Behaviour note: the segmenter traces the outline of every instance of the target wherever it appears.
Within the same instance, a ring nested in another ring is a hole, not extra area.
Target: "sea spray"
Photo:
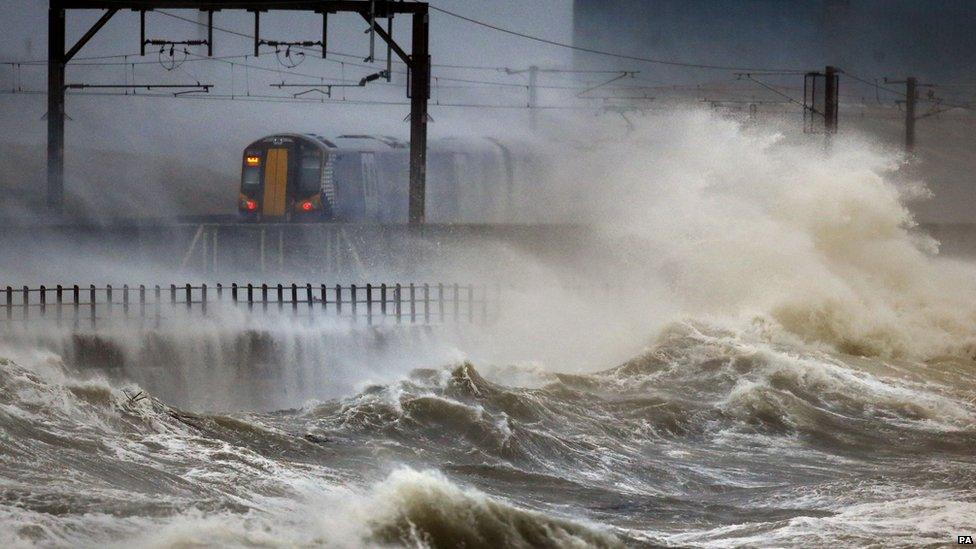
[[[564,180],[584,186],[599,180],[599,190],[577,215],[606,230],[609,245],[629,258],[633,270],[616,273],[622,279],[639,276],[646,294],[641,303],[656,299],[680,304],[678,315],[729,319],[737,325],[764,316],[808,342],[822,342],[844,352],[863,355],[925,359],[947,356],[970,357],[976,332],[976,268],[936,256],[937,243],[919,233],[903,199],[919,197],[920,182],[897,183],[898,156],[854,135],[837,136],[830,154],[825,154],[819,142],[790,139],[768,127],[749,128],[710,113],[677,111],[640,125],[631,135],[609,147],[599,147],[567,164]],[[655,294],[656,281],[665,281],[670,291]]]
[[[839,135],[829,156],[816,144],[696,111],[660,114],[626,138],[586,133],[592,154],[572,147],[562,188],[539,188],[540,196],[576,188],[586,200],[546,200],[555,217],[597,224],[602,248],[580,273],[518,253],[509,258],[530,263],[512,277],[527,297],[500,312],[498,324],[474,339],[421,330],[390,333],[317,324],[224,322],[157,331],[130,328],[88,335],[40,330],[5,339],[0,355],[16,359],[0,367],[0,540],[10,545],[228,545],[233,546],[496,545],[861,546],[878,541],[897,546],[935,545],[973,528],[976,369],[972,364],[973,267],[936,256],[934,243],[918,232],[892,175],[896,158],[865,141]]]

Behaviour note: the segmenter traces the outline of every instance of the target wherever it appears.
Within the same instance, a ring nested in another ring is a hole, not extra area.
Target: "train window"
[[[304,193],[312,193],[321,190],[321,156],[313,153],[306,153],[301,157],[301,161],[299,182],[300,190]]]
[[[256,167],[245,167],[243,174],[243,185],[247,187],[256,187],[260,186],[260,168]]]

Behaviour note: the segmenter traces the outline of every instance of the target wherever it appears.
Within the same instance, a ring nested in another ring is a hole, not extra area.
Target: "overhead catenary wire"
[[[122,54],[80,57],[71,62],[71,66],[94,67],[121,66],[129,67],[133,70],[136,65],[159,65],[158,60],[126,60],[130,57],[139,57],[139,52]],[[635,86],[612,86],[613,89],[639,89],[706,90],[713,86],[721,86],[725,82],[709,82],[690,84],[661,84],[634,75],[633,81],[649,83]],[[254,54],[241,54],[217,56],[205,56],[191,53],[191,58],[186,59],[186,63],[241,60],[245,63],[238,63],[241,67],[260,71],[279,72],[280,68],[272,68],[246,63]],[[527,84],[441,76],[437,78],[456,82],[518,88],[524,88]],[[47,60],[5,60],[0,63],[9,67],[18,80],[21,67],[46,67]],[[873,89],[904,97],[904,92],[884,86],[858,76],[843,69],[842,74]],[[539,69],[544,73],[575,74],[620,74],[621,70],[553,69]],[[499,72],[512,71],[509,67],[483,65],[479,66],[439,64],[433,66],[445,68],[481,69]],[[976,83],[948,83],[932,85],[937,88],[976,88]],[[583,86],[572,86],[544,84],[536,86],[540,89],[549,89],[582,90]],[[794,73],[781,73],[749,72],[753,76],[792,76]],[[287,71],[295,76],[303,76],[319,78],[323,75],[291,71]],[[796,86],[766,84],[781,89],[802,89]],[[353,67],[372,68],[368,65],[352,63]],[[196,24],[200,23],[183,17],[179,19]],[[245,35],[234,31],[225,31]],[[399,74],[404,72],[393,71]]]
[[[841,74],[861,83],[873,87],[873,88],[903,97],[908,96],[905,92],[887,87],[860,77],[848,71],[841,69]]]
[[[862,83],[880,90],[897,95],[904,98],[907,98],[907,93],[896,89],[886,87],[858,76],[848,71],[842,70],[842,74]],[[963,105],[947,102],[940,98],[930,99],[929,100],[941,106],[946,106],[951,108],[955,108],[968,110],[972,110],[972,107],[968,105]]]
[[[807,72],[797,69],[784,69],[754,68],[698,63],[635,56],[581,47],[554,41],[504,28],[471,18],[449,10],[430,5],[432,10],[501,32],[552,45],[586,52],[636,61],[703,69],[747,71],[757,75],[791,75]],[[443,81],[504,87],[525,88],[525,84],[520,83],[451,77],[438,75],[438,79]],[[502,71],[512,71],[506,67],[486,65],[432,64],[436,68],[445,68]],[[575,69],[541,69],[540,72],[576,74],[608,74],[622,72],[617,70]],[[155,13],[197,26],[207,26],[206,23],[163,10],[156,10]],[[84,61],[99,61],[123,58],[134,54],[91,56],[77,58],[82,63],[72,63],[76,65],[90,65]],[[211,57],[194,55],[197,61],[241,59],[247,60],[249,55],[242,55]],[[253,40],[253,35],[214,25],[214,30]],[[547,89],[582,90],[580,86],[538,85],[537,89]],[[46,64],[46,60],[33,60],[29,61],[8,61],[3,63],[26,65]],[[868,85],[876,86],[891,93],[900,93],[863,79],[849,73],[844,73]],[[359,59],[360,56],[344,52],[330,50],[329,53],[335,56]],[[321,79],[324,75],[293,72],[294,76],[302,76]],[[246,65],[247,69],[270,71],[276,70],[256,65]],[[345,62],[351,66],[373,69],[371,65],[352,62]],[[156,62],[136,61],[132,62],[122,61],[117,64],[147,64]],[[629,89],[642,89],[638,86],[630,86]],[[406,74],[406,71],[393,71],[399,74]]]
[[[111,97],[126,97],[138,99],[177,99],[199,101],[246,102],[313,105],[318,104],[334,105],[340,104],[386,106],[402,107],[410,104],[404,101],[388,101],[349,99],[313,99],[293,98],[289,96],[253,94],[249,96],[222,94],[176,96],[172,94],[154,93],[128,94],[113,92],[91,92],[77,91],[67,93],[73,96]],[[458,103],[442,103],[434,106],[450,108],[462,108],[498,110],[527,110],[532,109],[566,111],[599,112],[607,111],[605,107],[600,107],[577,105],[541,105],[534,107],[529,107],[524,104],[500,105],[456,102]],[[635,108],[636,110],[651,111],[663,111],[681,107],[679,105],[662,103],[657,105],[647,104]],[[898,119],[901,115],[891,115],[884,113],[862,112],[855,115],[863,118],[886,119]],[[0,95],[29,95],[46,96],[46,90],[24,90],[20,92],[12,92],[8,90],[1,90]],[[786,104],[791,102],[783,101],[778,104]],[[722,102],[714,99],[708,102]]]
[[[799,105],[805,109],[810,108],[802,102],[795,99],[789,95],[778,90],[774,87],[754,78],[751,74],[746,73],[746,74],[741,75],[746,79],[757,84],[775,94],[785,99],[790,102]]]
[[[525,84],[518,83],[439,76],[441,80],[463,83],[469,83],[509,87],[524,88]],[[508,67],[490,66],[474,66],[431,64],[435,68],[443,68],[488,69],[498,71],[504,71]],[[157,13],[195,25],[202,26],[203,24],[198,21],[162,10],[158,10]],[[213,26],[214,30],[249,39],[254,39],[253,35],[244,32]],[[359,60],[360,56],[343,52],[329,50],[330,55]],[[352,62],[346,61],[344,64],[361,68],[373,69],[372,65],[359,62]],[[578,87],[536,86],[542,89],[582,89]],[[393,70],[395,74],[407,75],[407,70]],[[322,75],[314,75],[294,73],[295,76],[317,77]],[[326,61],[336,63],[336,60],[326,59]],[[615,73],[620,71],[607,71]]]
[[[472,19],[467,17],[429,4],[430,9],[499,31],[548,44],[580,51],[610,56],[637,61],[693,68],[736,71],[757,71],[769,74],[801,74],[808,71],[796,69],[754,68],[690,63],[626,55],[579,47],[513,31]],[[517,87],[524,86],[520,84],[452,78],[441,76],[442,80],[472,83],[478,83]],[[508,70],[507,67],[476,66],[432,64],[433,68],[460,68],[473,69]],[[158,13],[195,25],[202,26],[201,22],[158,9]],[[246,38],[253,39],[253,35],[247,33],[214,26],[216,30]],[[330,54],[342,57],[359,59],[359,56],[343,52],[329,50]],[[596,73],[616,73],[621,72],[612,70],[598,71],[588,71],[580,69],[581,73],[589,72]],[[371,67],[371,65],[356,63],[349,63],[354,66]],[[407,71],[393,71],[403,74]]]
[[[505,71],[508,67],[493,65],[474,65],[443,63],[432,63],[430,67],[439,68],[493,71]],[[605,69],[546,69],[539,72],[557,72],[583,74],[613,74],[621,71]],[[204,23],[163,10],[157,10],[156,13],[195,25],[206,26]],[[214,25],[213,29],[253,40],[254,36],[247,33],[223,28]],[[345,52],[329,50],[328,54],[351,59],[361,59],[361,56]],[[466,18],[458,14],[429,5],[430,9],[456,17]],[[575,48],[571,45],[552,42],[552,44],[566,47]],[[532,37],[525,35],[519,35],[528,38],[544,41],[544,39]],[[393,63],[404,64],[401,60],[394,58]],[[488,25],[471,19],[467,20],[484,25]],[[505,29],[493,27],[497,30],[505,31]],[[514,34],[518,34],[511,31],[506,31]],[[721,68],[716,66],[711,68]],[[677,62],[673,64],[682,64]]]
[[[250,54],[229,55],[210,57],[190,52],[186,62],[200,62],[207,61],[222,62],[230,66],[232,71],[237,64],[245,71],[245,87],[250,88],[250,70],[288,76],[313,78],[323,81],[328,77],[321,74],[288,70],[282,70],[282,66],[270,67],[247,63],[254,56]],[[606,89],[615,91],[632,90],[646,91],[657,90],[712,92],[728,92],[729,81],[715,81],[692,84],[660,84],[633,75],[632,79],[643,84],[606,86]],[[525,89],[527,84],[476,79],[438,76],[438,88],[449,89],[477,89],[490,86],[507,87],[513,89]],[[106,62],[78,63],[83,66],[91,65],[96,66],[126,66],[135,71],[135,65],[156,65],[158,61],[133,61],[126,58],[139,55],[134,53],[109,56],[96,56],[96,61],[104,59],[124,59],[117,62]],[[878,85],[848,72],[847,76],[875,89],[879,88],[889,93],[904,97],[904,92]],[[760,85],[779,96],[783,95],[778,90],[801,89],[795,86],[779,85],[762,82]],[[556,85],[539,85],[539,89],[578,91],[586,88],[580,86]],[[13,88],[20,87],[19,68],[21,62],[3,62],[11,67],[15,82],[11,83]],[[330,79],[339,83],[358,82],[358,79],[347,79],[343,77],[337,80]],[[618,74],[622,71],[596,71],[582,70],[587,73],[611,73]],[[440,83],[441,80],[471,85],[455,85]],[[546,70],[550,72],[575,72],[568,69]],[[373,68],[359,63],[350,63],[354,66],[365,68]],[[399,85],[383,82],[374,83],[393,87]],[[967,108],[967,106],[943,103],[952,107]],[[753,76],[767,73],[749,73]],[[347,62],[339,62],[342,68]],[[235,63],[234,59],[245,60]]]
[[[273,103],[296,103],[311,104],[322,103],[391,106],[410,106],[409,101],[393,101],[334,98],[310,98],[276,95],[253,94],[249,96],[243,96],[235,94],[212,94],[195,96],[153,93],[144,93],[136,95],[110,92],[72,92],[67,95],[76,96],[109,97],[121,97],[204,100],[213,101],[236,101],[245,102],[249,101]],[[509,105],[455,102],[457,103],[442,103],[435,105],[441,107],[491,109],[518,110],[534,108],[544,110],[573,110],[588,111],[599,110],[599,108],[580,105],[542,105],[534,107],[529,107],[523,104],[513,104]],[[0,91],[0,95],[18,94],[23,95],[38,95],[42,96],[48,93],[44,90],[26,90],[19,92],[4,91]]]
[[[789,76],[808,72],[796,69],[756,68],[743,67],[636,56],[572,45],[508,29],[435,6],[430,5],[431,10],[500,32],[553,46],[566,48],[577,51],[635,61],[692,68],[750,72],[749,80],[777,95],[785,98],[798,105],[803,104],[779,90],[788,88],[759,81],[752,75]],[[230,64],[233,72],[235,63],[231,59],[244,59],[239,65],[245,70],[245,93],[249,92],[249,71],[254,70],[322,80],[331,78],[324,75],[266,67],[248,62],[251,56],[247,54],[215,57],[199,55],[188,52],[186,62],[221,61]],[[527,85],[523,83],[436,75],[437,89],[471,89],[494,86],[515,89],[526,89]],[[119,65],[131,67],[135,82],[135,64],[153,64],[157,61],[131,61],[127,58],[136,54],[109,55],[79,57],[72,65],[88,66]],[[679,85],[656,84],[650,85],[605,86],[609,90],[671,90],[707,91],[715,84],[697,84]],[[433,64],[434,68],[512,72],[511,68],[489,65]],[[538,71],[556,74],[621,74],[621,70],[553,68]],[[842,71],[846,76],[874,88],[905,97],[904,93],[861,78],[846,71]],[[343,74],[339,82],[356,82],[356,79],[346,80],[344,76],[345,65],[373,70],[373,66],[353,61],[340,61],[329,59],[326,62],[339,63]],[[155,13],[194,25],[207,27],[206,23],[163,10],[156,10]],[[586,87],[554,84],[539,84],[536,89],[578,91],[588,92]],[[3,63],[15,67],[38,65],[47,64],[46,60],[32,61],[8,61]],[[214,30],[249,39],[254,35],[214,25]],[[330,50],[331,55],[359,60],[361,56],[343,52]],[[967,109],[972,107],[938,100],[939,104],[947,107]],[[20,88],[19,73],[14,79],[14,87]],[[452,86],[443,82],[472,85],[468,86]],[[376,82],[376,84],[397,85],[393,83]],[[396,70],[396,74],[407,74],[402,70]],[[634,79],[646,83],[645,79]]]
[[[788,69],[749,67],[692,62],[630,55],[622,53],[583,47],[556,41],[505,28],[466,16],[456,12],[428,4],[431,10],[492,30],[549,45],[592,54],[650,63],[692,68],[749,72],[754,75],[782,75],[801,74],[808,71],[800,69]],[[432,67],[459,69],[500,71],[511,70],[506,67],[490,65],[475,65],[434,63]],[[618,70],[570,69],[540,69],[540,72],[565,73],[579,74],[594,73],[608,74],[622,72]],[[904,96],[905,94],[859,77],[843,69],[841,72],[862,83],[888,92]],[[163,10],[154,10],[159,14],[198,26],[208,26],[206,23]],[[125,58],[136,54],[116,54],[108,55],[77,57],[76,61],[95,61]],[[13,65],[46,65],[48,61],[44,58],[34,60],[0,61],[0,64]],[[250,39],[255,38],[250,34],[213,25],[215,30]],[[350,58],[359,58],[359,56],[345,52],[329,50],[332,55]],[[976,83],[946,84],[939,87],[976,87]],[[237,56],[209,57],[204,59],[228,59],[246,57],[239,55]],[[518,84],[493,82],[483,82],[493,84],[518,86]],[[133,64],[155,63],[138,61]],[[86,65],[74,61],[71,65]],[[280,5],[287,5],[288,1],[282,1]],[[130,64],[124,61],[117,64]],[[403,63],[395,59],[396,63]]]
[[[786,74],[801,74],[808,71],[797,69],[780,69],[776,68],[748,67],[691,62],[675,60],[637,56],[573,45],[520,32],[498,26],[429,4],[429,9],[485,28],[529,40],[575,51],[633,61],[672,66],[710,70],[741,71],[764,71],[769,73]]]
[[[221,62],[250,70],[300,77],[315,78],[329,78],[321,74],[290,70],[283,70],[281,66],[267,67],[247,62],[253,58],[253,54],[241,54],[210,57],[190,51],[184,63]],[[440,80],[457,83],[512,88],[527,88],[525,83],[444,76],[436,76]],[[629,90],[652,89],[689,89],[706,86],[701,84],[657,84],[649,85],[640,84],[621,86],[606,86],[605,89]],[[142,61],[94,62],[71,63],[74,66],[96,67],[109,66],[159,65],[159,60],[146,60]],[[587,90],[585,85],[538,84],[537,89],[576,91]],[[331,61],[360,68],[374,69],[370,65],[354,62],[345,62]],[[619,74],[624,71],[579,71],[584,74]],[[444,89],[460,88],[470,89],[470,86],[442,86]],[[400,84],[381,82],[373,83],[400,87]],[[18,65],[18,62],[2,62],[11,66]],[[572,75],[575,71],[571,70],[558,70]],[[119,57],[139,56],[135,53]],[[507,67],[495,67],[493,68],[502,71]],[[397,74],[405,74],[405,71],[393,71]],[[634,80],[644,82],[648,81],[634,78]]]

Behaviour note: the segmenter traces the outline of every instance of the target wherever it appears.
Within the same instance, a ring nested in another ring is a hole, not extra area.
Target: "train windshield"
[[[245,167],[243,175],[243,185],[246,187],[255,187],[255,188],[260,186],[260,168],[256,167]]]
[[[303,194],[318,192],[321,187],[321,155],[314,153],[304,153],[301,158],[299,181],[299,185],[300,189]]]

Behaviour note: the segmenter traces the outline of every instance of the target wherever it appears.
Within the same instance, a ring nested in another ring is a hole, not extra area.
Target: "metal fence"
[[[489,293],[487,286],[451,284],[392,284],[336,285],[316,284],[234,284],[227,286],[218,283],[214,286],[189,284],[162,286],[73,286],[2,288],[0,299],[0,326],[10,326],[43,320],[74,328],[89,327],[93,329],[109,321],[138,320],[158,326],[164,318],[213,317],[230,311],[296,317],[330,316],[368,325],[381,324],[403,324],[488,323],[491,315]]]

